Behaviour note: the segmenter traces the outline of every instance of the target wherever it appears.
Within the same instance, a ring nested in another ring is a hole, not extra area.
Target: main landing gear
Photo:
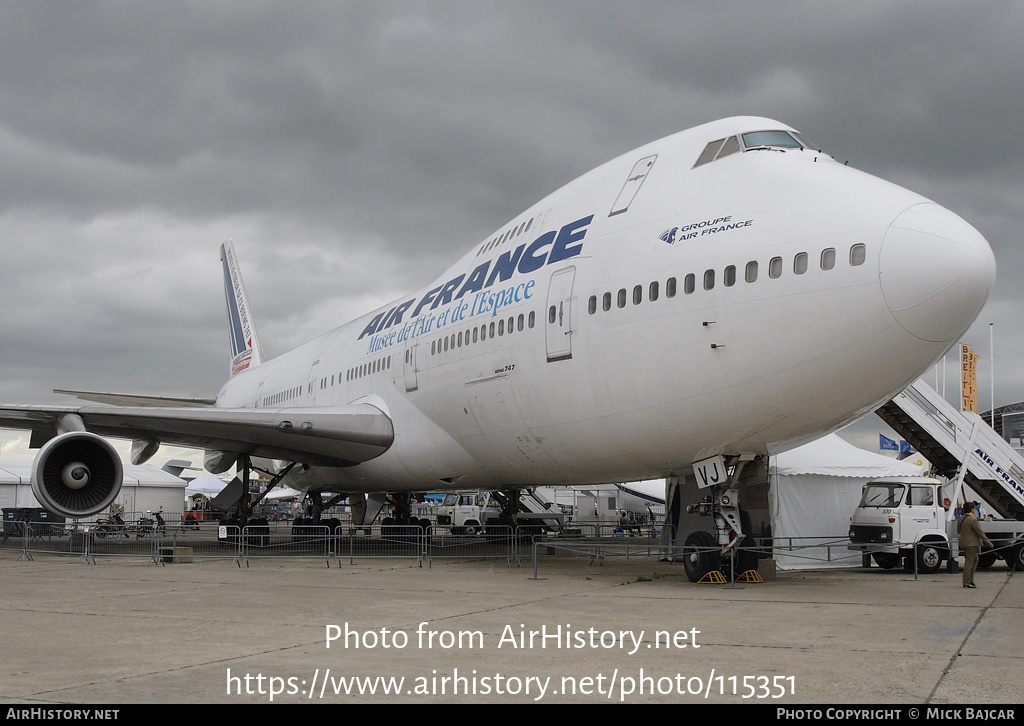
[[[430,534],[431,524],[430,519],[413,517],[412,506],[415,496],[409,492],[401,492],[389,496],[388,500],[393,506],[392,516],[386,517],[381,521],[384,526],[398,526],[419,527],[426,534]]]
[[[715,532],[697,531],[690,533],[684,542],[683,563],[687,577],[692,582],[698,582],[711,572],[723,568],[731,568],[734,575],[757,569],[758,553],[754,547],[752,523],[748,514],[739,508],[739,492],[737,483],[746,461],[736,461],[727,482],[713,485],[712,491],[697,504],[687,506],[688,513],[712,517]]]
[[[283,471],[276,474],[253,466],[250,457],[243,454],[238,457],[237,465],[239,474],[229,487],[238,482],[239,497],[229,511],[229,516],[221,520],[221,525],[235,526],[245,533],[250,544],[265,546],[269,544],[270,536],[269,521],[264,518],[252,517],[255,509],[271,490],[280,483],[296,464],[291,462]],[[250,475],[251,471],[257,471],[269,477],[270,481],[265,491],[255,499],[251,498],[250,485]]]

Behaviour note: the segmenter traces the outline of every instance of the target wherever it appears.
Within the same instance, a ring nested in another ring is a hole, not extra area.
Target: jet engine
[[[71,431],[51,439],[39,451],[32,467],[31,486],[36,499],[48,510],[69,518],[80,518],[99,513],[111,505],[119,493],[123,478],[123,467],[119,456],[112,445],[97,435],[84,431]]]

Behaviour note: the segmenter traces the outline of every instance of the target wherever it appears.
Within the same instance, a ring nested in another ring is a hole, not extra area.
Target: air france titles
[[[708,219],[678,227],[668,228],[658,238],[670,245],[680,241],[717,233],[735,230],[751,226],[754,220],[733,221],[732,215],[720,218]]]
[[[442,327],[480,315],[497,316],[500,310],[533,298],[536,280],[515,281],[514,276],[530,274],[546,266],[580,255],[588,226],[593,219],[593,214],[563,226],[558,232],[549,231],[528,244],[523,244],[481,264],[468,274],[462,274],[428,291],[418,300],[414,298],[374,316],[359,335],[359,340],[371,335],[368,353],[383,349]],[[412,320],[399,327],[408,311]],[[445,308],[434,314],[439,307]]]

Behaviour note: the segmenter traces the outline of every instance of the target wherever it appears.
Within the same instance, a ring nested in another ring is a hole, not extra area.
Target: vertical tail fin
[[[244,286],[233,248],[232,242],[228,240],[221,246],[220,255],[223,267],[224,285],[228,313],[231,376],[233,376],[249,368],[262,364],[265,360],[251,315]]]

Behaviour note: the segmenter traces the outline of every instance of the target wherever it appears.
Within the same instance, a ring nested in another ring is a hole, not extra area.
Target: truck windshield
[[[442,506],[453,506],[457,505],[458,501],[458,495],[454,494],[446,494],[442,502]]]
[[[898,507],[901,501],[905,488],[904,484],[894,483],[870,483],[865,486],[859,507]]]

